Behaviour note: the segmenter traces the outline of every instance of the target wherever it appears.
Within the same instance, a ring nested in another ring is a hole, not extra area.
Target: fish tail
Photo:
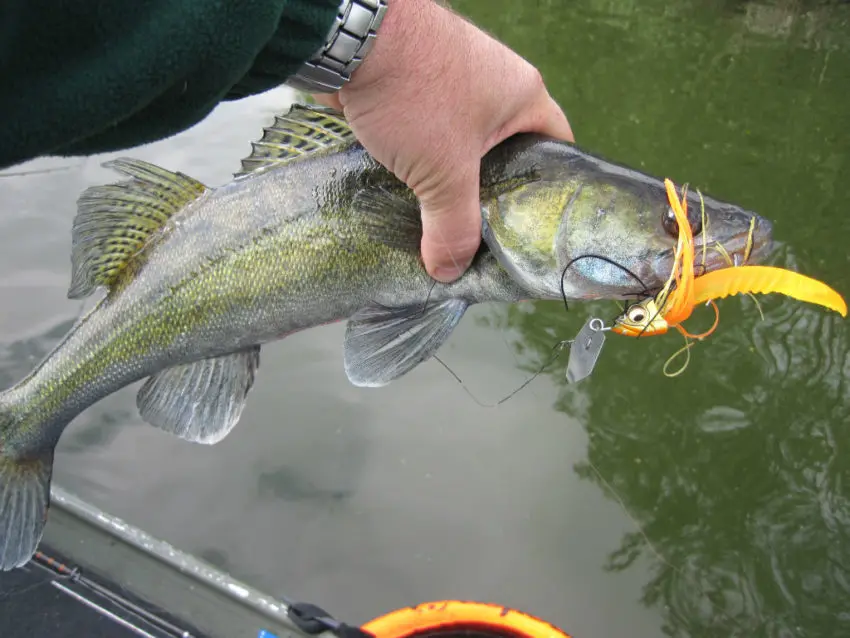
[[[31,428],[25,426],[16,405],[0,394],[0,571],[6,571],[25,565],[34,554],[43,534],[49,502],[55,442],[33,448],[22,444]]]

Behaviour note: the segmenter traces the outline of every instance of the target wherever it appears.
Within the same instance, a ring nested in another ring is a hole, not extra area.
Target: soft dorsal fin
[[[238,177],[284,163],[295,158],[338,145],[354,141],[354,136],[342,113],[334,109],[316,105],[294,104],[286,114],[277,116],[273,125],[264,129],[264,136],[252,145],[253,150],[250,156],[242,160],[242,170],[234,174]]]
[[[73,224],[72,237],[72,278],[68,293],[68,298],[77,299],[89,296],[98,286],[111,287],[130,260],[145,244],[176,213],[206,192],[207,186],[181,173],[174,173],[144,161],[122,158],[102,164],[107,168],[111,168],[132,178],[112,185],[90,187],[77,199],[78,211]]]

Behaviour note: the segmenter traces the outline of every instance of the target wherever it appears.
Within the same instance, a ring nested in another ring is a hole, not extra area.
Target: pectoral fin
[[[452,299],[422,307],[388,308],[376,305],[368,306],[352,316],[347,325],[344,348],[345,371],[351,383],[358,386],[380,387],[405,374],[430,357],[442,346],[460,320],[469,304],[464,299]]]
[[[352,201],[352,208],[358,216],[359,223],[373,241],[394,248],[419,252],[423,232],[419,202],[410,190],[398,188],[371,187],[358,191]]]
[[[256,371],[259,366],[260,345],[249,349],[214,358],[165,369],[149,378],[137,395],[137,405],[143,419],[150,424],[190,441],[206,444],[214,444],[223,439],[237,423],[245,406],[247,395],[253,384]]]

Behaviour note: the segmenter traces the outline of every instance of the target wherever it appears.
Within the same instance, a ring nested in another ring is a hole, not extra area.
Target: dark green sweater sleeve
[[[4,0],[0,28],[0,168],[43,155],[82,155],[131,147],[169,137],[201,121],[219,102],[259,93],[282,83],[322,45],[336,13],[340,0]]]

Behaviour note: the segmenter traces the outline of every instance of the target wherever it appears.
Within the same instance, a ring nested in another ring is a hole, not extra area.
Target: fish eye
[[[665,231],[669,235],[674,238],[678,238],[679,228],[672,209],[673,208],[667,207],[662,217],[662,224]]]
[[[692,233],[694,237],[698,236],[702,231],[702,215],[699,209],[693,210],[693,206],[689,211],[688,218],[689,216],[689,222],[691,226]]]
[[[679,230],[678,223],[672,209],[668,206],[662,216],[662,225],[666,233],[674,238],[678,239]],[[700,211],[692,206],[688,210],[688,218],[691,228],[692,233],[694,237],[698,236],[702,230],[702,220]]]
[[[642,307],[638,306],[634,306],[628,310],[627,315],[628,319],[634,323],[641,324],[646,318],[646,312]]]

